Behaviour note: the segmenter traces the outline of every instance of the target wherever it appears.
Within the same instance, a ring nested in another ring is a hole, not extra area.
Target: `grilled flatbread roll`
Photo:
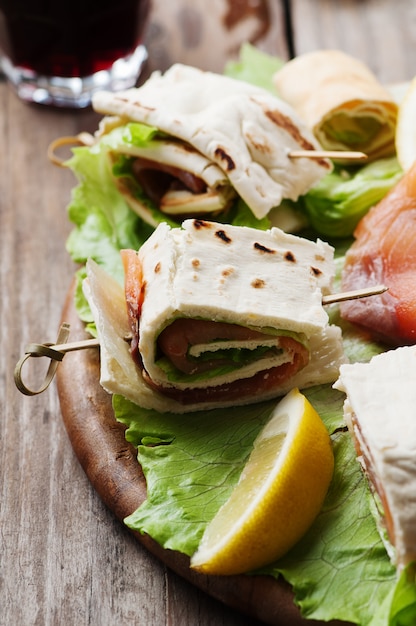
[[[147,151],[147,146],[124,144],[122,138],[112,143],[113,154],[123,153],[144,161],[138,161],[138,168],[147,171],[160,169],[172,174],[172,166],[183,172],[189,171],[196,189],[187,186],[186,176],[179,176],[181,184],[180,193],[175,190],[162,200],[161,210],[167,214],[187,215],[191,217],[222,210],[237,196],[243,199],[257,218],[262,218],[285,198],[296,200],[332,169],[331,163],[327,159],[289,158],[290,151],[296,149],[321,149],[314,136],[290,106],[267,91],[239,80],[177,63],[163,74],[155,71],[141,87],[117,93],[105,92],[96,93],[93,98],[93,109],[105,116],[98,137],[132,122],[141,123],[154,127],[166,135],[156,137]],[[128,181],[122,181],[122,190],[143,218],[155,225],[147,205],[129,193]]]
[[[415,478],[416,458],[416,422],[414,412],[416,404],[416,346],[398,348],[373,357],[369,363],[343,364],[340,368],[340,376],[334,387],[346,393],[347,397],[344,404],[345,420],[354,439],[359,460],[376,498],[380,515],[378,519],[382,536],[386,540],[386,546],[392,560],[400,570],[411,562],[416,561],[416,482]]]
[[[122,288],[106,276],[102,269],[90,261],[85,291],[96,321],[101,347],[101,383],[110,393],[120,393],[143,407],[165,411],[180,412],[250,403],[282,395],[295,386],[302,388],[336,380],[340,363],[345,362],[340,329],[328,324],[328,316],[322,305],[322,295],[330,291],[334,273],[333,250],[327,243],[308,241],[276,229],[264,231],[197,220],[186,220],[180,229],[161,224],[138,252],[124,250],[126,305]],[[130,345],[123,339],[128,335],[133,337]]]
[[[274,75],[274,83],[279,95],[293,107],[312,131],[324,149],[332,150],[358,150],[366,153],[369,161],[393,155],[395,151],[395,130],[397,118],[397,105],[390,94],[379,82],[367,66],[360,61],[338,50],[321,50],[301,55],[290,61]]]

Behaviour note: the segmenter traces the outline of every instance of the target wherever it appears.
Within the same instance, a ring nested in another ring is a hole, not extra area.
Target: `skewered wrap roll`
[[[357,59],[337,50],[320,50],[301,55],[290,61],[274,75],[274,83],[280,96],[292,106],[312,131],[324,149],[333,150],[359,150],[367,154],[369,161],[393,155],[395,151],[395,131],[398,108],[391,95],[379,82],[367,66]]]
[[[334,273],[333,250],[327,243],[308,241],[276,229],[264,231],[197,220],[186,220],[180,229],[161,224],[138,251],[124,251],[126,305],[119,286],[111,282],[97,265],[89,261],[85,291],[95,317],[101,345],[101,384],[112,393],[120,393],[143,407],[178,412],[250,403],[282,395],[294,386],[305,387],[335,380],[344,358],[340,328],[328,325],[328,316],[322,305],[322,295],[330,291]],[[132,336],[130,346],[122,337]]]
[[[347,397],[344,404],[344,413],[346,422],[355,442],[359,461],[368,479],[378,505],[379,514],[377,520],[391,558],[400,570],[409,563],[416,561],[416,486],[415,475],[416,443],[416,422],[414,414],[416,403],[416,346],[398,348],[373,357],[369,363],[343,364],[340,369],[340,376],[334,387],[346,393]]]
[[[180,217],[195,217],[227,210],[236,198],[242,198],[257,219],[261,219],[273,208],[279,206],[283,198],[296,200],[331,170],[332,166],[328,159],[290,158],[291,150],[321,148],[312,133],[289,105],[265,90],[245,82],[177,63],[164,73],[154,72],[141,87],[117,93],[99,92],[93,96],[93,108],[105,116],[98,133],[99,140],[108,142],[113,157],[121,154],[132,161],[131,171],[124,178],[119,176],[114,180],[132,208],[154,227],[160,221],[154,214],[155,203],[165,215]],[[153,128],[156,134],[142,141],[135,127],[137,123]],[[153,205],[134,192],[132,178],[137,178]]]

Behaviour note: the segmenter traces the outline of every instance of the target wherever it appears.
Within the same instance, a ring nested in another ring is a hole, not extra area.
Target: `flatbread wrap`
[[[296,200],[332,169],[329,159],[315,158],[290,158],[291,150],[320,150],[320,145],[306,125],[289,105],[262,88],[232,78],[177,63],[164,73],[154,72],[141,87],[117,93],[99,92],[93,96],[93,108],[104,116],[96,135],[97,140],[107,142],[114,167],[123,155],[125,174],[116,176],[114,180],[132,208],[154,227],[161,221],[155,210],[181,223],[185,217],[212,216],[227,210],[241,197],[257,219],[262,219],[285,198]],[[144,192],[145,197],[136,191],[137,181]]]
[[[399,571],[411,562],[416,562],[416,493],[415,470],[416,446],[416,422],[414,418],[414,408],[416,404],[416,387],[414,381],[416,370],[416,345],[391,350],[373,357],[369,363],[344,364],[340,368],[340,376],[334,387],[346,393],[344,412],[346,422],[355,442],[359,461],[367,477],[377,505],[377,521],[388,552]]]
[[[319,50],[301,55],[290,61],[274,75],[273,82],[280,96],[292,106],[312,131],[324,149],[333,150],[356,150],[363,151],[370,161],[393,155],[395,151],[395,135],[398,107],[390,93],[385,89],[366,65],[359,60],[339,50]]]
[[[309,241],[274,228],[267,231],[197,220],[186,220],[180,229],[161,224],[138,251],[122,251],[125,269],[125,289],[107,276],[102,268],[89,260],[84,289],[95,319],[101,347],[101,385],[111,393],[119,393],[141,406],[162,411],[183,412],[251,403],[280,396],[295,386],[302,388],[336,380],[340,363],[345,362],[340,329],[328,323],[328,316],[322,305],[322,295],[330,291],[334,273],[333,250],[327,243]]]

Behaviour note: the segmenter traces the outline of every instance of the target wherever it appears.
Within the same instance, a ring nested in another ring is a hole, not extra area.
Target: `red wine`
[[[150,0],[38,0],[0,0],[0,48],[13,66],[22,68],[44,76],[85,77],[110,68],[117,59],[125,57],[132,53],[141,42],[150,6]]]

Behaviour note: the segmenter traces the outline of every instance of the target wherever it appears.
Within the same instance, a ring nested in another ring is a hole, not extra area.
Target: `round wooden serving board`
[[[57,384],[63,420],[74,450],[91,483],[103,501],[121,522],[146,499],[146,481],[137,460],[135,449],[125,441],[124,426],[115,420],[112,409],[111,398],[99,385],[99,349],[92,348],[74,352],[64,358],[57,371]],[[171,569],[207,593],[231,607],[273,626],[325,626],[346,625],[346,622],[323,622],[304,620],[293,602],[293,595],[290,586],[284,581],[265,576],[245,576],[213,577],[199,574],[189,569],[189,558],[182,554],[164,549],[148,536],[134,533],[138,541]],[[68,292],[61,319],[71,325],[71,342],[88,338],[73,306],[73,286]]]

